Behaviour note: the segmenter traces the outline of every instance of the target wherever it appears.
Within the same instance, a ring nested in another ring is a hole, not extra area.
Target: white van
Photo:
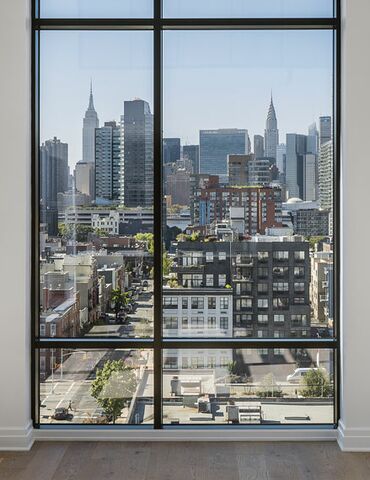
[[[319,368],[296,368],[292,374],[288,375],[286,380],[290,383],[300,383],[301,379],[307,374],[307,372],[314,370],[319,370]],[[323,370],[325,369],[320,369]]]

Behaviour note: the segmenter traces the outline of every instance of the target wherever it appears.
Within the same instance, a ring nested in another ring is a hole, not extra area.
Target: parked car
[[[290,383],[300,383],[301,379],[309,372],[313,370],[320,370],[317,368],[296,368],[293,373],[287,376],[287,381]]]
[[[69,412],[67,408],[63,407],[59,407],[55,409],[54,414],[52,417],[53,419],[58,420],[69,420],[72,416]]]

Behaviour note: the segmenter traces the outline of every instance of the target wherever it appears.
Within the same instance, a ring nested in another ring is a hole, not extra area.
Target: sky
[[[279,17],[330,17],[333,12],[333,0],[163,0],[163,16],[168,17],[230,17]],[[96,17],[115,18],[121,16],[132,18],[143,18],[153,16],[153,0],[97,0],[39,0],[41,7],[41,17],[58,17],[62,18],[73,17],[89,18]]]
[[[164,32],[164,68],[163,72],[164,102],[163,137],[180,137],[183,144],[199,143],[199,129],[230,128],[247,128],[253,143],[253,134],[263,134],[272,90],[280,134],[280,141],[285,142],[285,133],[306,133],[308,126],[320,116],[332,114],[333,33],[329,31],[168,31]],[[69,144],[69,162],[72,167],[82,156],[82,120],[88,105],[90,78],[93,82],[94,101],[101,125],[105,121],[118,120],[123,112],[123,101],[135,98],[141,98],[148,101],[153,112],[152,54],[153,50],[152,31],[42,31],[40,44],[41,141],[56,136]]]

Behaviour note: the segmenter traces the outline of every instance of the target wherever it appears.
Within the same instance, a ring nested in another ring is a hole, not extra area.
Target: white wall
[[[1,167],[0,182],[0,216],[5,222],[0,235],[0,294],[1,300],[0,325],[0,446],[23,448],[27,448],[31,437],[30,422],[30,352],[29,344],[30,258],[30,71],[30,15],[29,0],[2,0],[0,4],[0,103],[1,107],[0,122]]]
[[[342,366],[343,379],[342,392],[342,417],[339,430],[339,442],[342,448],[349,450],[370,449],[370,308],[369,281],[370,259],[369,249],[370,227],[368,211],[369,205],[370,156],[368,147],[370,118],[370,30],[369,26],[370,10],[370,0],[346,0],[343,12],[343,137],[342,165],[343,177],[342,275],[343,279],[342,308],[342,349],[343,353]]]
[[[0,448],[27,448],[31,442],[30,417],[30,359],[29,336],[30,264],[29,260],[30,240],[30,70],[29,62],[30,24],[29,0],[2,0],[0,4],[0,97],[1,101],[0,130],[1,149],[0,206],[1,217],[6,219],[7,229],[0,234],[0,292],[1,298],[0,339]],[[339,431],[339,441],[343,449],[370,449],[370,329],[369,284],[368,278],[370,225],[367,214],[370,171],[370,159],[367,146],[370,117],[370,30],[367,22],[370,17],[370,0],[344,0],[343,81],[343,254],[342,269],[343,273],[342,320],[343,351],[342,418]],[[307,430],[301,438],[309,438]],[[283,433],[279,433],[278,438],[283,439]],[[292,431],[285,436],[292,438]],[[11,205],[11,217],[8,209]]]

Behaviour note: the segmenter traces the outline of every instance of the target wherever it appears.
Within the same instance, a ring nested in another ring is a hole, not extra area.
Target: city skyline
[[[210,53],[220,47],[220,39],[214,38],[214,48],[204,51],[208,59],[208,67],[203,70],[197,57],[191,55],[194,44],[184,47],[186,32],[180,32],[180,36],[167,42],[165,50],[163,137],[180,137],[183,144],[199,144],[199,131],[203,129],[226,128],[247,128],[251,139],[257,134],[263,134],[271,91],[279,121],[280,141],[284,141],[286,133],[306,133],[309,125],[323,115],[331,115],[332,109],[331,51],[332,37],[326,32],[298,32],[306,37],[288,38],[293,32],[284,32],[279,44],[280,60],[276,61],[271,58],[273,74],[252,80],[245,84],[245,74],[256,68],[261,60],[254,54],[247,66],[237,58],[242,49],[234,35],[239,32],[227,32],[223,53],[233,51],[237,60],[233,60],[230,65],[218,64],[215,57],[210,58]],[[82,157],[81,132],[83,116],[88,106],[90,78],[93,79],[95,108],[101,122],[119,120],[123,112],[123,104],[125,100],[140,98],[148,102],[152,111],[152,38],[149,32],[102,32],[91,36],[91,32],[43,32],[44,38],[41,58],[51,66],[47,70],[42,68],[41,83],[42,110],[41,115],[41,141],[57,136],[69,145],[69,164],[72,168]],[[227,93],[227,88],[219,86],[227,80],[232,72],[241,74],[237,82],[233,77],[235,88]],[[258,41],[262,51],[269,46],[272,34],[280,33],[268,31]],[[227,70],[206,92],[205,85],[219,70]],[[324,45],[315,57],[312,52],[317,44],[323,40],[323,33],[326,38]],[[110,42],[119,39],[118,47],[122,50],[121,59],[116,59],[117,47]],[[187,75],[180,81],[183,69],[189,70],[194,79],[189,82]],[[66,68],[72,74],[60,81],[61,68]],[[103,59],[101,55],[109,43],[113,51]],[[177,46],[183,54],[179,61],[173,56]],[[134,42],[138,55],[128,55]],[[57,59],[48,58],[56,49],[60,54]],[[196,81],[200,84],[199,92],[195,92],[192,84]],[[286,41],[295,40],[299,45],[293,48]],[[219,108],[214,109],[214,98],[217,98]],[[96,58],[91,57],[90,49],[95,51]],[[300,51],[300,58],[291,60]],[[274,46],[272,54],[279,53]],[[67,59],[71,56],[72,60],[66,65]],[[195,102],[198,106],[194,116]],[[178,32],[165,32],[172,35]],[[204,43],[201,32],[200,41]],[[77,51],[72,55],[70,49]]]

